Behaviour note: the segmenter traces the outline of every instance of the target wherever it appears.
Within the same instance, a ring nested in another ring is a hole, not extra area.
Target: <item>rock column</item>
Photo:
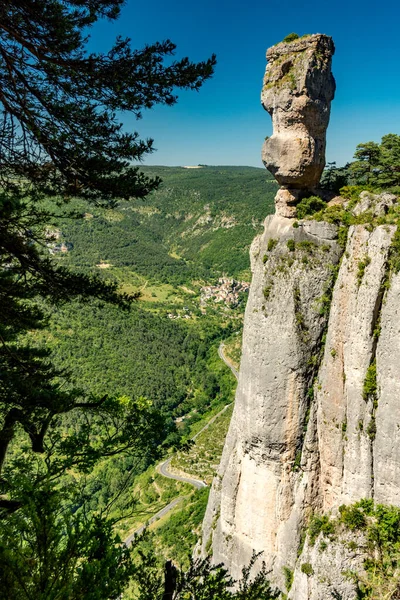
[[[267,54],[268,63],[265,74],[261,98],[262,104],[272,117],[273,127],[273,135],[265,141],[262,152],[263,163],[281,185],[275,199],[277,215],[294,218],[296,211],[295,206],[302,197],[312,194],[318,185],[325,163],[326,131],[329,122],[331,101],[334,97],[335,81],[331,72],[331,62],[334,51],[334,44],[330,37],[320,34],[316,34],[299,38],[291,42],[282,42],[268,49]]]

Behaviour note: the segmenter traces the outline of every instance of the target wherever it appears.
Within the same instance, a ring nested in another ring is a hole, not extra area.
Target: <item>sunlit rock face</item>
[[[359,222],[347,228],[311,218],[294,220],[297,202],[316,190],[324,166],[325,136],[335,86],[330,67],[334,47],[331,38],[318,34],[275,46],[266,53],[269,61],[264,82],[263,103],[273,118],[274,134],[264,145],[264,162],[281,185],[276,198],[276,212],[265,220],[264,232],[254,240],[250,250],[252,279],[244,320],[242,355],[234,409],[220,465],[212,486],[203,525],[200,554],[211,554],[213,563],[223,563],[234,578],[239,578],[255,552],[260,554],[253,568],[255,572],[265,560],[271,582],[284,592],[289,600],[324,600],[332,597],[353,600],[359,597],[355,581],[348,573],[361,573],[367,556],[365,534],[339,525],[333,537],[325,538],[322,531],[312,540],[308,530],[313,515],[336,519],[342,505],[351,505],[365,498],[400,507],[400,273],[391,264],[396,253],[396,224],[380,221],[399,200],[396,195],[363,192],[355,206],[336,198]]]
[[[273,135],[265,141],[262,151],[262,160],[267,169],[271,172],[282,187],[277,194],[276,201],[277,213],[286,217],[295,217],[295,206],[300,197],[307,192],[312,192],[318,185],[325,163],[326,133],[330,115],[330,105],[335,93],[335,81],[331,72],[331,63],[335,45],[330,37],[319,33],[294,40],[288,43],[282,42],[267,50],[267,64],[261,97],[262,104],[272,117],[273,127]]]
[[[341,505],[351,505],[366,497],[380,503],[400,506],[400,301],[400,273],[390,271],[388,263],[397,226],[389,224],[370,226],[369,222],[349,227],[346,244],[339,243],[337,226],[322,221],[285,218],[277,214],[267,217],[263,234],[255,238],[250,251],[253,276],[245,314],[241,363],[234,410],[220,465],[212,487],[203,526],[202,554],[212,553],[214,563],[224,563],[234,578],[240,578],[242,568],[250,562],[253,551],[262,553],[256,568],[265,560],[272,583],[285,590],[285,569],[295,572],[288,600],[320,600],[336,596],[348,600],[356,599],[355,581],[342,574],[350,571],[359,572],[365,558],[366,542],[339,529],[337,539],[321,551],[319,541],[313,544],[304,535],[313,514],[335,518]],[[386,194],[363,194],[352,214],[382,215],[393,198]],[[367,378],[375,378],[375,391],[366,393]],[[308,574],[301,569],[304,564],[312,566]]]

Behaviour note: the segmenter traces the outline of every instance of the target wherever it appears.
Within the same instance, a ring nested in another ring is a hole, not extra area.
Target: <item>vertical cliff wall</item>
[[[292,199],[282,202],[282,189],[277,195],[277,213],[266,219],[264,233],[255,240],[250,251],[253,275],[245,316],[241,365],[235,407],[219,470],[212,487],[203,527],[202,553],[212,552],[214,562],[223,562],[236,578],[255,552],[261,552],[274,582],[285,590],[284,572],[294,572],[294,582],[287,598],[302,600],[336,597],[348,600],[356,599],[355,581],[343,573],[361,570],[364,558],[359,533],[343,531],[328,544],[317,545],[306,533],[313,514],[336,518],[340,505],[350,505],[363,498],[400,506],[400,276],[390,265],[396,231],[395,196],[364,194],[355,208],[342,200],[341,215],[327,208],[326,218],[339,224],[325,223],[323,213],[317,219],[295,220],[296,204],[302,195],[292,195],[295,181],[281,180]],[[284,170],[292,143],[285,145],[290,136],[279,128],[279,118],[273,129],[283,141],[268,143],[264,151],[267,167],[276,162],[276,174]],[[303,164],[293,150],[300,190],[305,193],[308,185],[316,186],[322,162],[311,152]],[[315,55],[325,48],[331,57],[333,46],[324,35],[300,40],[308,59],[301,59],[307,77]],[[312,82],[326,78],[330,91],[327,95],[319,92],[319,98],[331,98],[330,58],[319,61],[324,74],[314,73]],[[277,58],[288,55],[285,43],[273,51],[275,64],[266,72],[271,79]],[[293,93],[309,97],[308,88],[297,86]],[[312,180],[302,176],[304,172],[314,173]],[[281,84],[277,84],[277,95],[281,94]],[[347,225],[339,226],[342,216]],[[276,107],[270,110],[276,116]]]
[[[276,563],[282,566],[295,560],[305,514],[315,504],[316,478],[319,467],[315,452],[316,440],[316,415],[312,389],[320,358],[320,350],[328,316],[323,305],[341,254],[335,226],[324,223],[310,222],[293,229],[293,220],[275,215],[267,218],[264,235],[256,239],[251,249],[253,275],[250,295],[246,309],[241,366],[234,411],[218,475],[214,484],[205,519],[203,540],[206,547],[212,535],[214,560],[226,563],[234,576],[239,576],[242,567],[250,560],[253,550],[263,551],[269,567]]]

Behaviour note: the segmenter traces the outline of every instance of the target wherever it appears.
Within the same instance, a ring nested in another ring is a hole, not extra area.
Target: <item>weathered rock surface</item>
[[[356,600],[356,587],[354,581],[349,577],[344,577],[343,573],[362,570],[364,555],[358,548],[365,544],[361,536],[350,532],[343,532],[336,540],[327,540],[323,546],[325,539],[319,536],[313,547],[306,541],[303,551],[296,565],[294,576],[293,585],[288,596],[288,600],[327,600],[333,598],[339,598],[343,600]],[[351,545],[355,543],[356,549]],[[307,565],[310,570],[307,573]]]
[[[375,358],[377,337],[373,334],[377,328],[382,306],[388,254],[395,226],[380,226],[370,232],[363,224],[350,228],[346,249],[333,293],[324,356],[318,376],[316,391],[318,442],[320,462],[320,496],[323,512],[337,508],[341,504],[351,504],[361,499],[373,497],[374,475],[374,443],[369,432],[373,413],[372,399],[363,398],[363,388],[367,370]]]
[[[277,213],[287,217],[295,216],[294,207],[299,197],[299,191],[312,191],[318,184],[325,165],[326,130],[329,122],[330,106],[335,90],[335,82],[331,72],[331,62],[334,51],[334,44],[330,37],[320,34],[315,34],[287,43],[281,42],[267,51],[267,64],[261,97],[262,104],[272,117],[273,127],[273,135],[265,141],[262,152],[263,163],[283,188],[276,196]]]
[[[321,309],[325,291],[331,282],[332,266],[338,263],[341,252],[336,240],[336,227],[315,221],[312,226],[293,228],[291,220],[276,215],[267,219],[263,236],[256,239],[251,250],[253,273],[251,292],[247,305],[240,374],[234,411],[218,475],[214,483],[204,523],[203,552],[208,546],[212,534],[214,560],[225,562],[235,577],[240,575],[241,568],[250,560],[253,550],[263,551],[269,567],[274,566],[278,580],[282,575],[282,566],[295,562],[301,527],[308,510],[313,504],[315,472],[318,467],[315,461],[315,410],[310,414],[311,388],[316,372],[318,350],[327,318]],[[288,242],[295,243],[295,250],[289,249]]]
[[[350,227],[343,255],[337,241],[338,230],[334,225],[311,220],[301,221],[294,228],[292,219],[275,215],[267,218],[263,235],[256,238],[251,249],[253,277],[245,317],[241,367],[234,411],[220,467],[212,489],[203,528],[203,554],[212,549],[213,560],[225,563],[234,577],[239,577],[243,566],[249,562],[253,551],[262,552],[273,581],[285,592],[284,566],[294,571],[294,582],[288,598],[292,600],[317,600],[332,597],[355,600],[354,582],[344,577],[343,572],[362,569],[363,554],[350,545],[346,531],[321,551],[318,543],[301,547],[301,537],[312,513],[336,515],[341,504],[352,504],[363,498],[372,498],[378,503],[400,505],[400,275],[389,271],[388,266],[396,225],[358,225]],[[393,199],[382,195],[361,199],[369,215],[379,207],[382,215]],[[365,384],[367,375],[376,366],[376,391],[367,395]]]
[[[378,394],[377,399],[378,404],[376,412],[376,434],[373,446],[374,497],[377,503],[400,505],[400,274],[396,274],[391,277],[389,290],[387,291],[381,313],[380,332],[376,353],[377,381]]]
[[[390,208],[397,202],[397,195],[389,193],[374,194],[364,190],[360,195],[360,200],[353,209],[353,214],[357,216],[367,211],[371,212],[374,217],[382,214],[386,214]]]
[[[337,226],[312,220],[295,222],[296,204],[316,188],[325,163],[325,136],[335,85],[330,69],[334,46],[330,37],[318,34],[270,47],[261,101],[273,120],[273,136],[264,143],[263,162],[282,186],[276,196],[276,214],[266,220],[263,235],[255,238],[251,250],[253,276],[245,316],[241,365],[234,411],[218,473],[214,481],[203,525],[202,555],[211,551],[214,562],[223,562],[236,579],[256,551],[262,553],[272,580],[292,600],[324,600],[331,597],[353,600],[357,597],[354,580],[345,573],[362,570],[366,544],[340,524],[328,543],[319,536],[313,546],[305,533],[311,514],[337,515],[339,507],[368,497],[385,504],[400,504],[400,274],[390,269],[396,225],[371,225],[372,219],[387,214],[398,200],[393,194],[362,193],[358,204],[352,210],[352,218],[359,224],[349,228],[344,254],[339,239]],[[350,203],[337,196],[330,203],[350,210]],[[286,590],[285,573],[295,572],[291,590]]]

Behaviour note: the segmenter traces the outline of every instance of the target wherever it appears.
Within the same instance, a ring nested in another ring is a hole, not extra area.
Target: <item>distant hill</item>
[[[87,267],[104,264],[116,267],[127,267],[140,275],[167,283],[183,283],[196,278],[208,279],[225,273],[229,276],[238,277],[248,274],[249,264],[248,248],[256,233],[260,231],[265,216],[273,211],[273,200],[277,186],[266,170],[253,167],[204,167],[195,169],[182,167],[145,167],[141,169],[148,175],[160,176],[163,181],[158,191],[151,194],[144,200],[122,203],[113,211],[89,208],[81,202],[77,204],[87,216],[83,221],[66,221],[63,225],[63,238],[72,243],[74,249],[69,258],[78,266]]]

